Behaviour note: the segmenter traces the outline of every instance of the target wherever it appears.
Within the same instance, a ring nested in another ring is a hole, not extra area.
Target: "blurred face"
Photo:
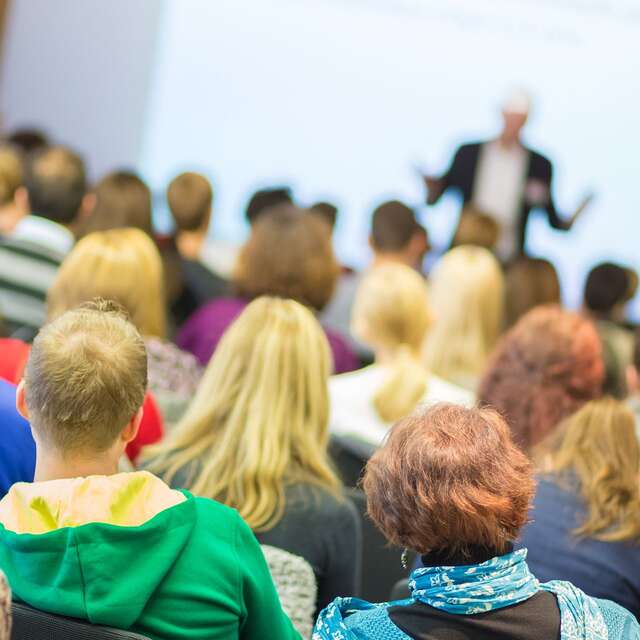
[[[502,111],[504,127],[503,126],[502,141],[508,144],[517,142],[519,138],[520,133],[526,122],[528,117],[528,113],[521,113],[509,111]]]

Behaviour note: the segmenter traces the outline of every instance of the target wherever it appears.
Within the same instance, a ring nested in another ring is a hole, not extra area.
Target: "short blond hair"
[[[23,184],[23,170],[21,161],[19,155],[9,145],[0,146],[0,206],[6,205],[12,202],[14,198],[16,190]]]
[[[32,425],[37,434],[47,444],[64,453],[76,450],[101,452],[108,449],[128,422],[142,406],[146,392],[147,378],[147,356],[144,342],[136,329],[117,306],[104,300],[96,300],[64,314],[42,328],[35,339],[25,370],[25,395]]]
[[[202,229],[208,221],[212,204],[213,194],[210,182],[201,174],[193,172],[185,172],[175,177],[168,186],[167,193],[168,205],[178,231],[196,231]]]
[[[142,230],[130,228],[91,233],[79,241],[63,262],[47,297],[48,319],[53,319],[63,313],[97,297],[113,300],[124,307],[139,331],[145,336],[164,337],[166,329],[164,282],[161,257],[153,241]]]

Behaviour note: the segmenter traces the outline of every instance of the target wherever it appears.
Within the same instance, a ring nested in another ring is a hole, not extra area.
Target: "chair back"
[[[413,560],[412,554],[408,558],[408,567],[403,569],[401,561],[402,549],[390,546],[386,540],[366,514],[366,497],[360,489],[346,488],[345,493],[354,503],[360,514],[362,521],[362,580],[360,594],[362,598],[371,602],[386,602],[393,587],[400,579],[407,579]]]
[[[347,436],[332,435],[329,444],[329,452],[340,477],[343,483],[346,487],[357,487],[367,462],[375,451],[375,447],[369,443]]]
[[[28,606],[14,602],[12,606],[13,622],[12,640],[151,640],[146,637],[129,631],[95,625],[76,619],[56,615],[37,610]]]
[[[310,638],[314,623],[317,598],[317,585],[314,572],[310,564],[303,558],[278,548],[268,545],[261,545],[266,560],[279,596],[283,609],[303,638]]]

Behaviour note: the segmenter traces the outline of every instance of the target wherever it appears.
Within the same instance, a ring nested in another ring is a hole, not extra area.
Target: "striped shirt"
[[[23,219],[10,236],[0,239],[0,315],[4,322],[5,328],[11,332],[24,327],[33,330],[39,329],[44,322],[46,315],[45,303],[47,292],[54,280],[61,262],[73,245],[73,236],[66,228],[50,220],[31,215]]]

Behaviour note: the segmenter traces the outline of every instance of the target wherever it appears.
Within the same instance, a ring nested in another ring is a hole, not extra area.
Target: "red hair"
[[[526,450],[537,444],[556,427],[559,422],[579,409],[587,402],[600,396],[604,377],[604,367],[600,340],[593,324],[579,314],[564,311],[556,306],[544,306],[530,311],[504,336],[495,351],[479,387],[479,400],[497,409],[506,419],[511,426],[515,441]]]
[[[369,516],[392,544],[417,551],[422,554],[435,551],[451,556],[470,553],[472,548],[480,546],[500,554],[505,553],[526,521],[534,487],[532,464],[524,453],[513,444],[508,425],[498,413],[490,409],[470,409],[450,404],[440,404],[401,420],[392,428],[385,443],[368,461],[363,481]]]

